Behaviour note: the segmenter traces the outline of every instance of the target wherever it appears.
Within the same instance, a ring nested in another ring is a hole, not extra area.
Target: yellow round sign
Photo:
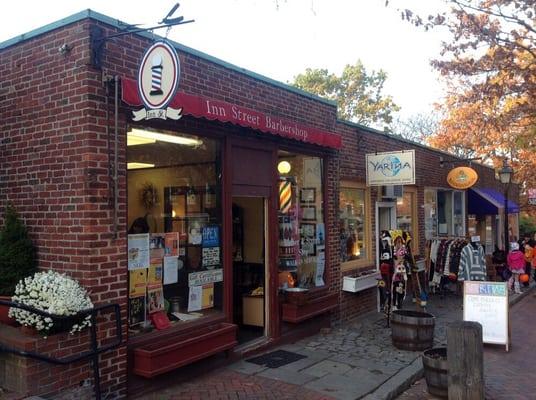
[[[476,183],[478,179],[478,175],[476,171],[469,167],[457,167],[450,171],[447,177],[447,181],[450,186],[456,189],[467,189],[471,187]]]

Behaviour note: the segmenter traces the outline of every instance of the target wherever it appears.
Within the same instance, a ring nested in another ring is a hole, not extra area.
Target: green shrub
[[[0,232],[0,295],[7,296],[13,296],[16,284],[23,278],[33,275],[37,270],[37,266],[36,249],[28,235],[27,228],[18,216],[13,206],[9,203],[6,207],[4,218],[4,224]]]

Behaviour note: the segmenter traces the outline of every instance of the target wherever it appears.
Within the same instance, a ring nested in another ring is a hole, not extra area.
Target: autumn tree
[[[381,129],[388,130],[393,118],[392,114],[400,109],[394,102],[391,96],[382,94],[384,84],[388,75],[382,70],[368,72],[359,60],[355,65],[346,65],[340,77],[330,72],[326,69],[315,69],[307,68],[305,72],[296,76],[293,85],[301,89],[336,102],[337,104],[339,118],[366,125],[381,126]]]
[[[498,166],[503,158],[510,158],[516,172],[516,180],[522,184],[522,188],[536,187],[536,21],[534,0],[444,0],[450,10],[423,18],[409,10],[402,10],[402,18],[427,29],[445,27],[452,33],[452,40],[443,43],[441,58],[432,61],[432,65],[442,74],[449,84],[449,94],[443,107],[447,117],[441,122],[439,131],[429,143],[448,151],[457,148],[467,149]]]

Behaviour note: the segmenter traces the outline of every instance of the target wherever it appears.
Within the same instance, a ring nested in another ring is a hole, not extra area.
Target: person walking
[[[519,245],[516,241],[510,244],[510,251],[507,256],[507,265],[512,273],[510,280],[508,285],[511,290],[513,285],[514,293],[518,294],[521,293],[520,287],[519,276],[525,273],[525,258],[523,253],[519,249]]]

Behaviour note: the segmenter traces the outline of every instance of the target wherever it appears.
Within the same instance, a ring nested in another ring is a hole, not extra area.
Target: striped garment
[[[483,247],[479,244],[477,244],[475,249],[472,244],[468,244],[462,249],[459,267],[458,280],[463,281],[467,280],[472,281],[482,281],[486,279],[486,268],[484,251]]]

